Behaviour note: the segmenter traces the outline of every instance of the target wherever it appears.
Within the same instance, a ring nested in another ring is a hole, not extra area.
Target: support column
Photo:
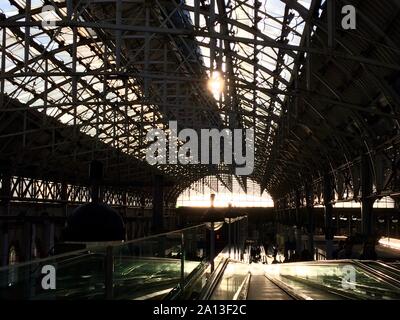
[[[215,250],[215,235],[214,226],[214,222],[211,222],[210,237],[210,256],[211,272],[215,271],[214,270],[214,266]]]
[[[37,227],[35,223],[32,223],[31,232],[31,259],[34,258],[35,258],[36,260],[37,256],[34,256],[34,249],[36,250],[36,254],[38,254],[38,250],[36,241],[37,233]]]
[[[51,255],[50,254],[54,247],[54,222],[50,221],[50,217],[47,217],[46,221],[45,222],[45,238],[45,256]]]
[[[162,232],[164,228],[163,213],[163,177],[162,175],[156,175],[154,176],[153,187],[153,198],[152,231],[154,233],[160,233]]]
[[[10,210],[11,188],[11,181],[12,177],[9,163],[0,163],[1,184],[0,193],[0,215],[8,216],[10,214]],[[0,261],[2,267],[8,264],[9,236],[8,230],[9,228],[7,220],[3,220],[2,226],[1,242],[0,240],[1,245],[0,250],[1,259]]]
[[[313,193],[310,185],[307,183],[305,187],[306,193],[306,202],[307,218],[308,224],[307,222],[308,243],[308,249],[312,257],[314,256],[314,241],[313,237],[314,229],[314,222],[313,201]]]
[[[181,267],[181,277],[180,281],[181,293],[183,296],[185,285],[185,257],[186,253],[185,246],[185,232],[182,232],[181,237]]]
[[[239,254],[238,259],[241,261],[243,249],[243,235],[242,231],[243,223],[243,219],[241,216],[241,220],[240,218],[238,226],[239,230],[238,232],[239,236]]]
[[[231,240],[231,218],[229,218],[228,229],[228,239],[229,255],[229,259],[231,256],[231,243],[232,245]]]
[[[327,172],[324,177],[324,190],[323,194],[324,200],[324,207],[325,229],[326,251],[326,260],[332,259],[333,245],[333,236],[334,238],[333,231],[332,220],[333,206],[331,202],[333,199],[333,187],[330,175]]]
[[[114,296],[114,283],[113,279],[114,273],[114,258],[113,247],[109,245],[106,249],[105,262],[104,260],[105,268],[105,298],[109,300],[113,298]]]
[[[348,220],[348,235],[351,236],[352,234],[352,217],[353,216],[349,215]]]
[[[239,260],[240,260],[240,238],[241,240],[240,233],[240,220],[238,220],[237,223],[237,254],[236,259]]]
[[[300,194],[298,190],[296,190],[296,200],[295,198],[296,204],[296,226],[295,235],[296,247],[296,251],[297,255],[300,255],[302,251],[302,236],[301,223],[300,204]]]
[[[11,186],[12,180],[11,182],[12,177],[11,170],[9,163],[0,163],[0,169],[1,179],[2,185],[0,191],[0,210],[1,208],[0,214],[7,215],[9,215],[10,207],[10,201],[12,196],[11,191]]]
[[[61,184],[61,200],[63,204],[63,213],[64,217],[66,217],[68,213],[68,185],[64,180]]]
[[[91,185],[91,192],[92,202],[94,203],[98,203],[102,202],[102,194],[100,185],[103,179],[103,164],[99,161],[94,160],[90,163],[89,174]]]
[[[235,221],[234,224],[234,258],[235,260],[237,256],[238,244],[238,229],[237,227],[238,221]]]
[[[328,24],[328,48],[333,49],[335,44],[335,39],[336,15],[335,8],[336,10],[335,0],[327,0]]]
[[[0,264],[1,262],[0,266],[6,266],[8,263],[8,258],[9,242],[8,227],[7,222],[5,222],[2,227],[1,242],[1,246],[0,251],[1,249],[1,254],[0,259],[1,257]]]
[[[26,216],[24,217],[23,232],[23,257],[24,261],[29,261],[31,260],[32,252],[32,222],[26,219],[30,219]]]
[[[370,159],[368,155],[362,155],[361,162],[361,210],[362,228],[362,232],[365,237],[371,236],[373,232],[373,205],[375,200],[372,196],[373,188],[372,171]]]
[[[122,200],[123,208],[122,207],[123,212],[124,222],[126,227],[125,230],[125,236],[126,240],[131,240],[131,224],[129,220],[128,219],[127,199],[127,193],[124,189],[122,196]]]

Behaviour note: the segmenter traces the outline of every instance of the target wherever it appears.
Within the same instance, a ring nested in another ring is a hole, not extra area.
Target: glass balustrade
[[[86,249],[69,252],[64,254],[20,264],[8,266],[0,269],[0,299],[138,299],[161,298],[175,288],[184,287],[192,272],[198,269],[207,259],[208,251],[205,224],[189,228],[121,243],[73,243]],[[43,273],[43,267],[49,265],[54,267],[56,288],[52,290],[46,290],[42,282],[46,280]]]

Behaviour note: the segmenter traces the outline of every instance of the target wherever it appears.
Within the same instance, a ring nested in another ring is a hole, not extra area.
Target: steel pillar
[[[0,163],[0,169],[1,179],[2,185],[0,189],[0,215],[5,215],[5,216],[9,215],[10,211],[11,187],[11,179],[12,177],[9,163]],[[8,228],[8,223],[4,222],[1,227],[2,232],[0,236],[1,237],[0,258],[1,258],[0,262],[0,266],[4,266],[8,264],[9,237]]]
[[[214,226],[214,222],[211,222],[210,239],[210,256],[211,272],[213,272],[215,267],[214,265],[215,251],[215,235]]]
[[[64,216],[67,216],[68,212],[68,186],[66,182],[64,180],[61,185],[61,199],[63,203],[63,211]]]
[[[185,285],[185,257],[186,253],[185,248],[185,232],[182,232],[181,237],[181,255],[180,259],[181,265],[181,272],[180,281],[181,293],[183,296]]]
[[[23,232],[23,261],[29,261],[31,260],[32,248],[32,225],[31,221],[27,220],[26,221],[26,217],[24,217]]]
[[[0,259],[1,257],[0,264],[1,262],[0,266],[6,266],[8,263],[8,258],[9,242],[8,227],[6,223],[2,225],[1,244],[0,251],[1,249],[1,254]]]
[[[55,229],[54,222],[50,221],[49,217],[47,217],[45,221],[45,248],[46,252],[45,253],[46,257],[49,256],[54,247],[54,237]]]
[[[297,254],[300,254],[302,250],[302,235],[301,224],[300,205],[300,194],[298,190],[296,192],[296,228],[295,232],[296,250]]]
[[[10,207],[10,201],[12,196],[11,191],[11,181],[12,177],[11,170],[9,163],[0,163],[0,170],[1,175],[2,185],[0,189],[0,207],[1,209],[0,214],[9,215]]]
[[[91,184],[91,195],[92,201],[93,203],[97,203],[102,202],[102,197],[100,185],[102,181],[103,177],[103,164],[99,161],[94,160],[90,163],[89,172],[89,176]]]
[[[236,221],[235,220],[234,227],[234,243],[235,247],[234,252],[234,258],[237,259],[237,254],[239,249],[238,246],[238,223],[240,222]]]
[[[333,49],[335,44],[335,40],[336,14],[336,6],[335,1],[337,0],[327,0],[327,12],[328,18],[327,16],[328,28],[328,48]]]
[[[164,228],[163,213],[163,180],[163,176],[159,175],[155,175],[154,177],[153,192],[153,199],[152,232],[154,233],[158,233],[162,232]]]
[[[313,255],[314,251],[314,240],[313,236],[314,230],[314,222],[313,203],[313,199],[312,197],[313,195],[311,187],[309,184],[306,184],[305,191],[306,189],[306,200],[307,220],[307,224],[308,244],[308,249],[311,255]]]
[[[231,238],[231,218],[229,218],[228,229],[228,239],[229,255],[229,259],[231,256],[231,247],[232,243]]]
[[[334,239],[332,221],[333,206],[331,202],[333,199],[333,187],[330,175],[327,172],[324,176],[324,190],[323,194],[324,200],[325,236],[326,244],[326,256],[327,260],[332,259],[333,245],[333,237]]]
[[[114,284],[113,280],[114,270],[114,258],[113,247],[109,245],[106,249],[105,259],[104,264],[105,262],[105,298],[108,299],[112,299],[114,295]]]
[[[372,172],[371,163],[368,155],[362,155],[361,162],[361,210],[362,228],[362,232],[364,236],[368,236],[372,235],[373,231],[373,205],[375,201],[375,197],[372,197],[373,187]]]

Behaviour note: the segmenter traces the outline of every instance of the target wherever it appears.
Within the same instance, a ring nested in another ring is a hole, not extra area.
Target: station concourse
[[[396,0],[81,0],[0,0],[0,300],[335,300],[396,300],[400,298],[400,111],[400,2]]]

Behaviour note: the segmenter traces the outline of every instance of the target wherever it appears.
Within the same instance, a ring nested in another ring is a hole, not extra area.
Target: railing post
[[[114,268],[114,264],[113,247],[111,246],[107,246],[106,250],[105,263],[105,287],[106,299],[112,299],[114,295],[114,285],[113,280]]]

